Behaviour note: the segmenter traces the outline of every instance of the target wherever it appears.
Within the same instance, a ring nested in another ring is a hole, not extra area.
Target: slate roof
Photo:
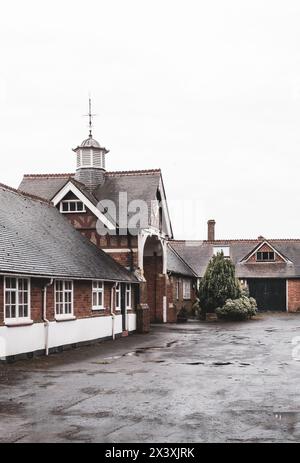
[[[194,278],[198,276],[195,273],[184,261],[171,246],[168,246],[168,253],[167,257],[168,267],[168,272],[178,275]]]
[[[161,172],[158,168],[153,170],[135,171],[105,172],[105,184],[97,189],[93,193],[94,198],[98,201],[102,199],[109,199],[115,201],[118,199],[118,195],[120,191],[124,191],[128,192],[128,196],[129,201],[136,199],[143,199],[148,203],[155,198],[161,175]],[[75,173],[65,174],[40,174],[24,175],[18,189],[23,192],[31,194],[37,194],[41,197],[50,200],[58,193],[69,180],[75,176]]]
[[[40,175],[25,175],[19,187],[19,191],[24,192],[30,194],[35,194],[50,201],[63,187],[67,183],[70,178],[74,177],[74,174],[58,174]]]
[[[64,216],[59,213],[57,209],[47,202],[21,193],[6,186],[0,184],[0,273],[10,273],[79,279],[99,279],[111,281],[138,282],[134,275],[118,264],[109,256],[94,245],[73,228]]]
[[[230,256],[236,268],[236,276],[239,278],[300,278],[300,239],[292,239],[288,240],[280,239],[265,240],[272,245],[279,253],[286,257],[290,262],[286,263],[278,262],[274,263],[254,262],[242,262],[243,259],[263,241],[259,240],[218,240],[213,242],[207,241],[171,241],[170,245],[180,256],[194,271],[198,277],[203,277],[209,261],[213,254],[213,249],[214,245],[230,247]]]
[[[153,170],[131,171],[105,172],[105,182],[91,193],[81,184],[74,179],[75,174],[40,174],[24,175],[22,182],[19,186],[19,190],[26,193],[37,195],[48,200],[52,200],[61,189],[65,186],[68,181],[72,180],[93,204],[96,205],[103,200],[110,200],[116,205],[117,213],[119,209],[119,192],[127,192],[128,203],[135,200],[143,200],[147,204],[149,213],[148,224],[153,224],[151,219],[152,201],[155,201],[161,178],[161,169],[151,169]],[[117,215],[116,220],[118,224],[119,219]]]

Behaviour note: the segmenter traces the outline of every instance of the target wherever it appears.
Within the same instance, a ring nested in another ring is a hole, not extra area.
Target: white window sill
[[[56,314],[55,319],[57,322],[70,321],[76,320],[76,317],[72,315],[57,315]]]
[[[106,309],[103,307],[99,307],[101,306],[97,307],[99,306],[94,306],[93,308],[92,306],[92,311],[103,311]]]
[[[10,319],[12,320],[7,319],[6,321],[5,319],[5,326],[9,327],[24,326],[32,325],[34,323],[33,320],[29,319]]]

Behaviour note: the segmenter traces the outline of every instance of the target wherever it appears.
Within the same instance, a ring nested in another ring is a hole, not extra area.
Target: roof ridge
[[[134,170],[106,171],[106,175],[110,176],[127,175],[129,175],[128,176],[137,174],[144,175],[150,175],[154,173],[161,173],[161,169],[160,168],[158,169],[152,169]],[[28,179],[29,178],[65,178],[74,177],[74,173],[46,173],[42,174],[24,174],[23,177]]]
[[[147,169],[143,170],[136,170],[118,171],[108,171],[107,170],[106,175],[110,176],[127,175],[129,175],[128,176],[137,174],[144,175],[150,175],[154,173],[161,173],[161,169]]]
[[[264,240],[252,238],[254,239],[232,239],[204,240],[170,240],[170,243],[178,244],[193,243],[197,244],[198,243],[216,244],[220,244],[246,242],[251,243],[256,242],[254,243],[273,242],[300,242],[300,238],[280,238],[262,239]]]
[[[30,199],[44,203],[48,205],[52,205],[51,201],[49,201],[44,198],[19,190],[2,183],[0,183],[0,188],[7,190],[16,194],[20,196],[22,196],[30,198]]]
[[[59,173],[55,174],[24,174],[23,178],[48,178],[46,177],[55,178],[67,178],[72,177],[76,174],[72,173]]]
[[[300,241],[300,238],[270,238],[258,239],[252,238],[254,239],[225,239],[221,240],[221,239],[211,241],[209,240],[203,240],[203,242],[208,243],[221,243],[240,242],[255,242],[259,243],[268,242],[275,242],[273,241],[280,242]]]

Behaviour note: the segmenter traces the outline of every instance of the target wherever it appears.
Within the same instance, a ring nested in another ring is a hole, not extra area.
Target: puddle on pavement
[[[125,354],[114,356],[104,358],[104,362],[98,361],[100,362],[90,362],[93,363],[105,364],[105,362],[109,363],[109,361],[118,360],[124,357],[130,357],[137,356],[148,353],[148,352],[151,353],[151,351],[156,350],[163,350],[170,347],[179,342],[178,340],[174,340],[174,341],[169,342],[164,346],[150,346],[137,348],[135,351],[125,353]]]
[[[232,362],[213,362],[213,364],[211,365],[218,366],[225,366],[232,365]]]
[[[225,366],[236,365],[240,367],[244,367],[251,366],[251,364],[250,363],[242,362],[226,362],[218,361],[220,362],[215,362],[208,364],[207,365],[216,366],[214,367]],[[205,365],[207,364],[205,362],[201,361],[193,361],[195,362],[190,362],[180,363],[183,365],[197,366],[201,365]]]
[[[205,365],[205,363],[203,362],[189,362],[187,363],[183,363],[186,365],[190,365],[194,366],[201,365]]]

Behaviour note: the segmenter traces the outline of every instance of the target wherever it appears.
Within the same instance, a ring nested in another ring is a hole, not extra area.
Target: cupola
[[[98,141],[93,138],[92,133],[92,123],[91,100],[89,100],[89,137],[82,142],[78,147],[73,150],[77,154],[76,163],[76,170],[75,179],[84,184],[88,188],[92,190],[104,183],[105,173],[106,155],[109,151],[100,145]]]

